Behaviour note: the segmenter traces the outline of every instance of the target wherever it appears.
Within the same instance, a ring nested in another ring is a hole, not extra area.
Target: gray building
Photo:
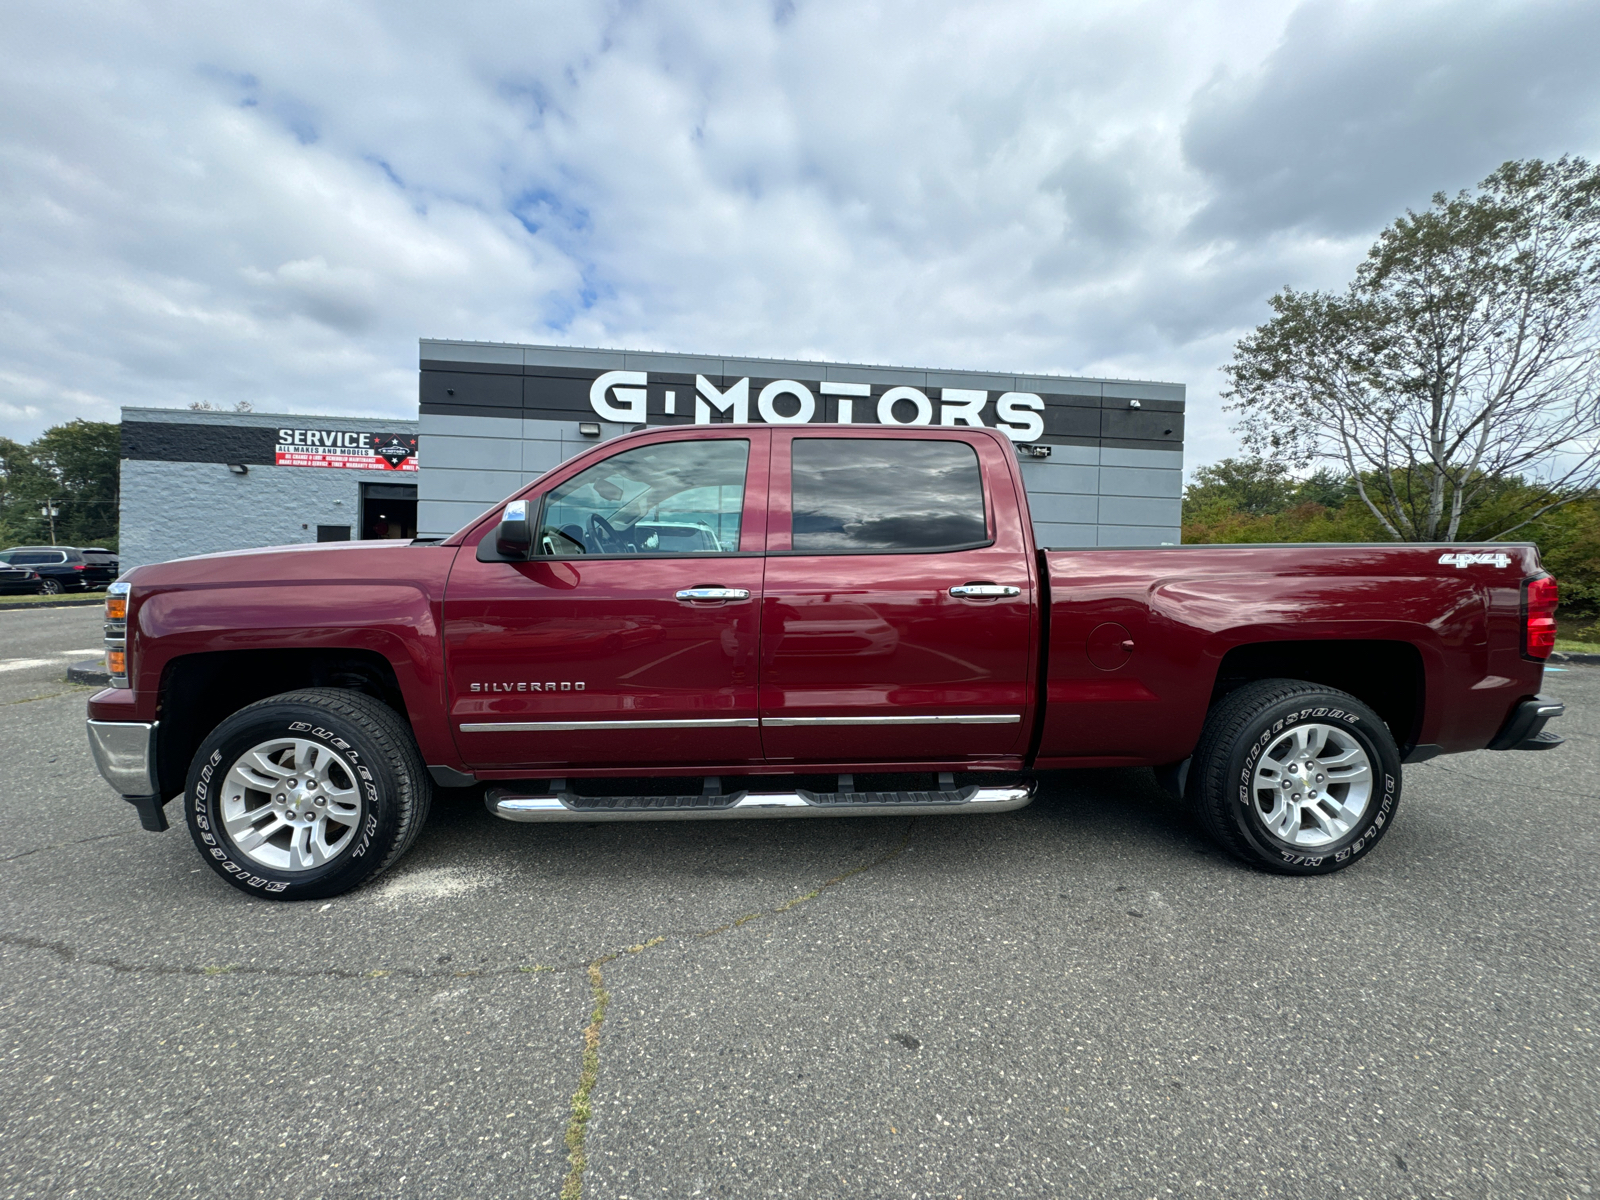
[[[417,493],[417,423],[283,414],[218,412],[125,407],[122,411],[120,559],[123,568],[210,552],[306,542],[415,536]]]
[[[1179,542],[1185,388],[1181,385],[1044,375],[969,373],[927,369],[424,339],[420,349],[418,534],[447,536],[527,482],[598,440],[643,426],[727,422],[985,425],[1001,429],[1017,444],[1039,545],[1054,547],[1150,545]]]

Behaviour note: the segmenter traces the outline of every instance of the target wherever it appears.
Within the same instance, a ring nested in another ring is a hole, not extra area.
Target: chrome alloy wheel
[[[1373,767],[1367,753],[1348,731],[1328,724],[1305,724],[1288,729],[1263,752],[1254,774],[1252,800],[1268,831],[1284,842],[1297,847],[1315,848],[1333,844],[1351,832],[1359,823],[1373,793]]]
[[[347,847],[359,829],[363,807],[356,779],[328,747],[301,738],[278,738],[259,744],[242,755],[228,770],[221,789],[223,823],[237,850],[262,865],[285,872],[310,870],[328,863]]]

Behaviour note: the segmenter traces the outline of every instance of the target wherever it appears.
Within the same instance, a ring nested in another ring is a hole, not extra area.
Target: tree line
[[[76,420],[51,428],[27,445],[0,436],[0,548],[18,545],[45,545],[100,546],[118,550],[120,427],[115,423]]]
[[[1505,163],[1471,191],[1435,195],[1426,212],[1408,211],[1382,232],[1344,292],[1282,290],[1270,300],[1273,316],[1239,341],[1225,373],[1228,410],[1237,414],[1244,454],[1197,471],[1184,497],[1184,541],[1534,541],[1562,585],[1564,607],[1600,613],[1600,170],[1579,157]]]
[[[1339,542],[1386,542],[1395,540],[1364,503],[1355,480],[1327,467],[1296,479],[1281,464],[1255,457],[1230,458],[1196,470],[1183,496],[1183,542],[1190,543]],[[1465,513],[1459,542],[1488,542],[1496,539],[1474,535],[1516,521],[1519,530],[1506,540],[1531,541],[1539,547],[1542,563],[1560,582],[1563,613],[1600,616],[1600,499],[1592,495],[1563,496],[1520,476],[1482,482],[1477,503]],[[1542,515],[1523,524],[1521,514],[1547,507]],[[1364,483],[1369,490],[1382,482],[1369,477]]]

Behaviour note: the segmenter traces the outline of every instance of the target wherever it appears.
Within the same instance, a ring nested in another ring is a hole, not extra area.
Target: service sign
[[[284,466],[416,472],[417,439],[413,436],[365,431],[279,428],[275,457],[275,465]]]

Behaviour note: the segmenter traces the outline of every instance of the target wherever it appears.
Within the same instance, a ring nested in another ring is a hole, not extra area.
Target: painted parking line
[[[0,673],[35,668],[43,666],[56,666],[61,658],[71,658],[94,657],[103,655],[104,647],[53,652],[55,657],[45,658],[29,658],[0,660]]]

